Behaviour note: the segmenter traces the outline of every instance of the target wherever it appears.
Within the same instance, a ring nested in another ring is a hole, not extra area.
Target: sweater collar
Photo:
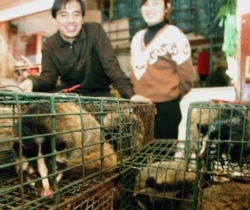
[[[157,31],[162,28],[162,27],[166,25],[166,22],[164,21],[161,22],[155,25],[149,26],[148,29],[150,31]]]
[[[155,25],[149,26],[147,31],[146,31],[144,39],[144,43],[147,45],[160,30],[162,28],[166,25],[166,22],[164,21],[161,22]]]

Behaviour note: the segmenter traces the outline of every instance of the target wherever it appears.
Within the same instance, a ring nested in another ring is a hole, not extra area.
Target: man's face
[[[141,12],[143,17],[145,21],[149,26],[157,24],[164,20],[164,17],[167,11],[164,4],[164,0],[148,0],[148,1],[144,3],[141,7]]]
[[[67,41],[72,42],[80,32],[83,22],[83,18],[81,8],[79,3],[75,1],[71,1],[66,4],[67,5],[61,6],[63,7],[59,9],[56,15],[55,22],[58,29],[62,38]]]

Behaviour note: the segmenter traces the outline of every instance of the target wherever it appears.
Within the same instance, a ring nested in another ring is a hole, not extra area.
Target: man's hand
[[[33,88],[33,83],[30,79],[26,79],[18,86],[25,92],[32,92]]]

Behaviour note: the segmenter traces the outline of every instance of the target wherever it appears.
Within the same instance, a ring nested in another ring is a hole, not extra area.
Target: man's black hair
[[[83,1],[84,0],[55,0],[51,9],[51,13],[53,18],[56,18],[56,15],[58,11],[59,10],[67,4],[67,3],[75,1],[79,3],[81,8],[83,18],[85,15],[85,5]]]

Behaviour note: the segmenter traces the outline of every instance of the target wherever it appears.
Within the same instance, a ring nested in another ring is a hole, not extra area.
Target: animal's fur
[[[15,119],[13,113],[14,111],[12,107],[0,107],[0,139],[3,140],[9,139],[13,137],[13,124]],[[1,142],[0,147],[3,148],[11,148],[11,143],[9,142]]]
[[[215,153],[217,159],[219,158],[223,166],[224,161],[221,154],[230,155],[230,162],[236,162],[240,163],[244,155],[250,155],[249,125],[248,121],[247,112],[242,110],[238,110],[234,108],[231,109],[223,109],[219,112],[217,117],[213,121],[208,124],[204,124],[198,125],[201,135],[205,136],[205,140],[209,141],[205,149],[209,150],[208,154]],[[202,151],[203,153],[206,151]]]
[[[199,156],[199,158],[194,160],[202,160],[201,168],[205,171],[210,171],[210,173],[205,174],[204,179],[222,182],[223,181],[228,181],[228,177],[225,177],[231,173],[229,177],[242,176],[242,173],[237,172],[238,169],[232,168],[234,164],[230,163],[237,163],[241,171],[245,162],[249,162],[250,150],[250,130],[248,108],[241,104],[233,104],[226,102],[210,102],[206,104],[201,104],[197,107],[193,107],[189,120],[191,126],[190,135],[186,137],[190,140],[190,145],[189,152],[183,156],[186,157],[192,153]],[[231,170],[223,170],[226,162]],[[219,177],[215,175],[220,174]],[[223,176],[220,176],[222,172]],[[212,174],[216,176],[211,176]]]
[[[164,209],[185,209],[184,206],[188,205],[190,210],[191,202],[185,203],[184,199],[192,198],[193,188],[195,185],[196,173],[195,166],[191,165],[187,166],[186,162],[174,161],[164,161],[162,162],[156,162],[149,165],[143,168],[142,169],[137,176],[136,179],[133,196],[140,208],[144,210],[159,209],[164,206]]]
[[[188,138],[191,142],[190,151],[198,151],[202,155],[206,146],[205,140],[210,140],[217,139],[226,140],[239,141],[244,134],[244,140],[249,140],[249,120],[247,116],[247,111],[243,111],[243,106],[239,108],[235,104],[235,108],[233,105],[228,105],[224,103],[219,104],[215,102],[210,102],[210,104],[206,106],[202,105],[200,108],[193,108],[191,113],[190,126],[190,134]],[[202,146],[199,144],[202,143]],[[209,136],[205,135],[209,134]],[[245,128],[242,127],[245,126]]]
[[[57,154],[56,152],[57,169],[63,168],[65,164],[69,167],[74,167],[71,174],[74,176],[83,176],[82,172],[83,170],[82,166],[84,166],[84,176],[103,170],[103,172],[108,173],[112,172],[117,164],[117,156],[114,150],[110,144],[104,141],[101,141],[100,130],[100,125],[92,115],[74,103],[55,103],[55,113],[51,112],[49,104],[37,104],[29,107],[27,112],[24,113],[21,121],[21,133],[17,132],[19,127],[17,123],[15,135],[23,139],[25,137],[29,137],[28,139],[22,140],[22,152],[24,156],[20,156],[19,149],[19,143],[15,142],[13,146],[14,152],[18,161],[21,159],[25,159],[38,156],[38,152],[37,149],[40,143],[42,146],[42,153],[48,154],[52,152],[51,145],[51,141],[54,135],[55,137]],[[31,161],[28,166],[22,166],[25,172],[32,167],[38,167],[39,163],[35,164]],[[45,159],[47,166],[48,164],[49,157]],[[33,115],[30,117],[23,117],[26,115]],[[32,135],[37,135],[41,135],[37,137],[32,137]],[[54,121],[55,128],[51,127]],[[49,135],[42,136],[42,134],[47,134]],[[19,167],[17,167],[17,171],[19,171]],[[74,166],[79,165],[79,168]],[[55,117],[51,117],[52,114]],[[36,168],[34,171],[38,171]]]
[[[201,148],[200,144],[202,141],[203,135],[197,126],[197,125],[204,124],[209,124],[209,122],[214,121],[217,117],[219,112],[218,109],[209,109],[209,106],[208,108],[204,108],[198,109],[199,108],[192,109],[191,118],[191,124],[190,122],[191,130],[189,138],[191,142],[190,147],[191,152],[192,151],[199,151]]]
[[[124,111],[126,112],[119,112],[121,113],[116,112],[107,114],[104,118],[104,127],[106,131],[116,132],[121,133],[125,130],[128,134],[129,132],[129,128],[132,122],[133,128],[132,126],[133,132],[133,142],[132,146],[129,141],[128,143],[128,147],[137,150],[141,149],[143,146],[145,134],[145,131],[143,123],[141,119],[135,114],[128,111]],[[127,148],[120,148],[123,150],[129,149]],[[119,142],[116,143],[119,144]]]
[[[142,118],[138,112],[140,111],[144,113],[145,111],[140,109],[144,107],[143,106],[137,105],[130,110],[126,103],[118,105],[117,103],[103,103],[101,109],[99,104],[88,104],[84,106],[84,109],[88,111],[94,112],[93,114],[98,121],[103,117],[103,124],[105,131],[105,135],[106,139],[110,141],[114,147],[117,152],[122,152],[123,157],[131,155],[131,149],[138,150],[142,148],[145,143],[146,138],[150,135],[146,135],[146,132],[144,122],[143,123],[144,118]],[[126,138],[126,134],[132,132],[133,136],[132,143],[130,137]],[[143,105],[148,109],[146,105]]]

